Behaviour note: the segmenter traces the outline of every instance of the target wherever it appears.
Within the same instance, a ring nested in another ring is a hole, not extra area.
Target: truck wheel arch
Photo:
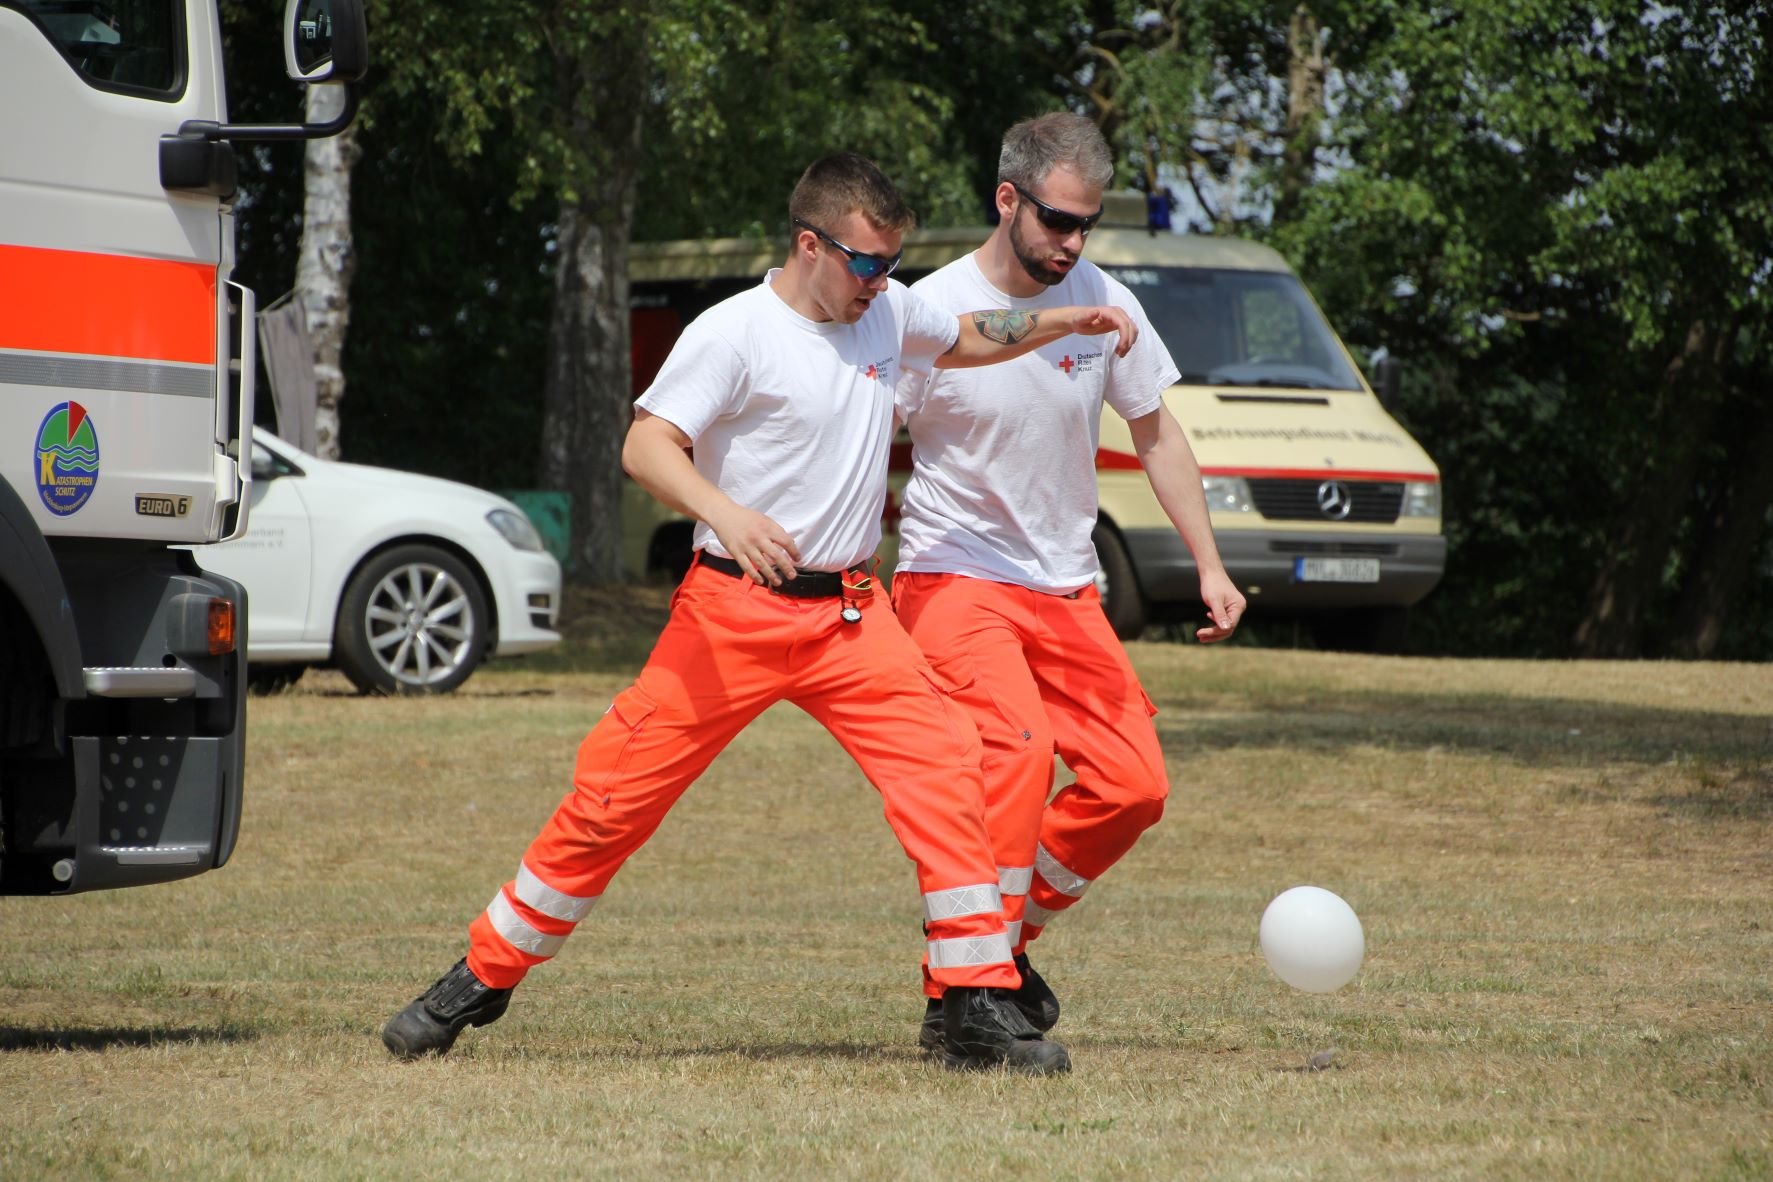
[[[85,697],[79,637],[71,605],[59,569],[47,543],[26,506],[9,483],[0,480],[0,585],[16,600],[41,646],[60,697],[65,700]]]

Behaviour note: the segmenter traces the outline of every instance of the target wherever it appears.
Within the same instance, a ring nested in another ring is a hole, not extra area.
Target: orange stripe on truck
[[[0,244],[0,349],[102,356],[214,365],[216,361],[216,267],[206,264]]]

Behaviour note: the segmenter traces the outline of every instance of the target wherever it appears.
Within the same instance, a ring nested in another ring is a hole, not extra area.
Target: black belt
[[[791,579],[786,579],[779,585],[764,584],[769,590],[786,596],[811,599],[841,597],[844,590],[844,578],[848,571],[802,571]],[[702,551],[698,560],[700,565],[735,578],[749,578],[736,560],[716,556]],[[854,568],[858,577],[857,581],[866,576],[859,568]]]

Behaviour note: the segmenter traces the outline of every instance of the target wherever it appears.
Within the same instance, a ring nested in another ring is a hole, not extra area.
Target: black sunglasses
[[[902,252],[889,258],[858,251],[849,247],[822,230],[798,218],[793,218],[793,224],[814,234],[820,239],[847,256],[846,267],[850,274],[864,283],[884,275],[891,275],[901,262]]]
[[[1022,187],[1011,182],[1016,192],[1035,206],[1037,219],[1044,227],[1057,233],[1069,235],[1073,230],[1087,236],[1094,228],[1102,216],[1104,210],[1100,206],[1095,213],[1085,216],[1075,214],[1058,209],[1046,204]]]

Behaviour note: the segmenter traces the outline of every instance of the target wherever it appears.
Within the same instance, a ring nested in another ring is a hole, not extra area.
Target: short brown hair
[[[903,234],[916,226],[916,215],[905,203],[897,188],[873,162],[855,153],[837,152],[818,159],[805,170],[790,196],[789,216],[828,232],[852,213],[860,213],[876,228]]]
[[[1006,181],[1024,188],[1032,188],[1042,183],[1055,167],[1066,166],[1088,185],[1105,188],[1113,179],[1113,160],[1103,136],[1094,123],[1084,117],[1064,112],[1055,112],[1019,122],[1006,133],[1002,145],[998,173],[999,183]]]

